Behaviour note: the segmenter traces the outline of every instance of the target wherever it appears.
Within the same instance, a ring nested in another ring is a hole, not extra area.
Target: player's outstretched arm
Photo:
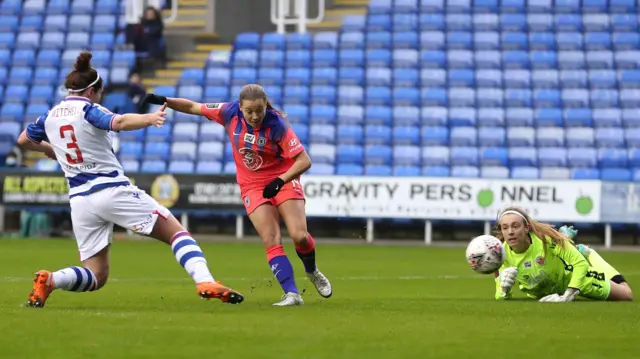
[[[166,104],[160,109],[154,113],[144,114],[131,114],[115,115],[112,120],[111,129],[115,131],[131,131],[151,126],[162,127],[162,126],[166,120],[164,117],[166,115],[165,111],[167,106]]]
[[[170,108],[177,111],[194,115],[202,115],[202,104],[197,102],[182,98],[172,98],[163,96],[159,96],[154,94],[148,94],[144,100],[149,103],[158,105],[162,105],[166,104]]]
[[[18,145],[23,148],[31,151],[42,152],[48,157],[52,159],[56,160],[55,153],[52,146],[48,143],[43,141],[39,142],[35,142],[29,139],[27,135],[27,130],[25,129],[20,135],[17,141]]]

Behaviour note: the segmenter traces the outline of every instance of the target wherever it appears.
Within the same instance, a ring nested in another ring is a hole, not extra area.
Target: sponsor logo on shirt
[[[238,151],[243,157],[242,161],[246,168],[252,171],[256,171],[261,168],[264,162],[263,158],[256,152],[251,149],[247,148],[240,148]]]
[[[531,261],[528,261],[524,262],[524,267],[526,268],[530,268],[532,267],[532,263]]]
[[[206,108],[212,109],[216,109],[221,107],[222,104],[220,103],[207,103],[205,104]]]
[[[247,142],[252,143],[250,144],[255,144],[255,135],[247,133],[246,133],[244,137],[244,141]]]
[[[540,266],[544,266],[546,263],[546,261],[544,257],[540,256],[539,255],[536,259],[536,263]]]
[[[266,138],[262,137],[261,136],[258,140],[258,145],[260,146],[264,146],[266,143]]]
[[[293,138],[295,139],[291,139],[289,142],[289,146],[292,147],[297,145],[298,143],[297,139]]]

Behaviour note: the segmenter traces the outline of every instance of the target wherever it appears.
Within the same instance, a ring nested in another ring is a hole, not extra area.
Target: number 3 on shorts
[[[72,154],[67,153],[66,156],[67,161],[71,164],[79,164],[83,162],[83,157],[76,140],[74,127],[71,125],[65,125],[60,127],[59,132],[61,139],[66,140],[68,149],[73,150],[75,154],[75,158],[70,155]]]

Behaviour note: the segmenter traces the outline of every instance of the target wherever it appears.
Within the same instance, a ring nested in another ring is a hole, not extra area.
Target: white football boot
[[[301,305],[305,304],[301,296],[297,293],[290,292],[285,294],[284,294],[279,302],[273,304],[273,306],[293,306]]]
[[[307,273],[307,276],[314,285],[320,295],[325,298],[328,298],[332,296],[332,288],[331,284],[327,278],[317,269],[311,273]]]

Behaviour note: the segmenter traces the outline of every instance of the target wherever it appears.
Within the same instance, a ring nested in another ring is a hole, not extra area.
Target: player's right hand
[[[162,107],[160,109],[153,113],[149,114],[150,116],[149,120],[147,122],[149,126],[155,126],[159,128],[161,128],[165,122],[166,120],[164,116],[166,116],[166,112],[165,112],[167,105],[165,102]]]
[[[508,294],[512,288],[515,283],[518,271],[516,267],[509,267],[502,270],[500,274],[500,285],[502,290],[504,294]]]
[[[150,93],[145,97],[145,102],[146,102],[157,105],[162,105],[166,103],[167,99],[165,96],[161,96]]]

